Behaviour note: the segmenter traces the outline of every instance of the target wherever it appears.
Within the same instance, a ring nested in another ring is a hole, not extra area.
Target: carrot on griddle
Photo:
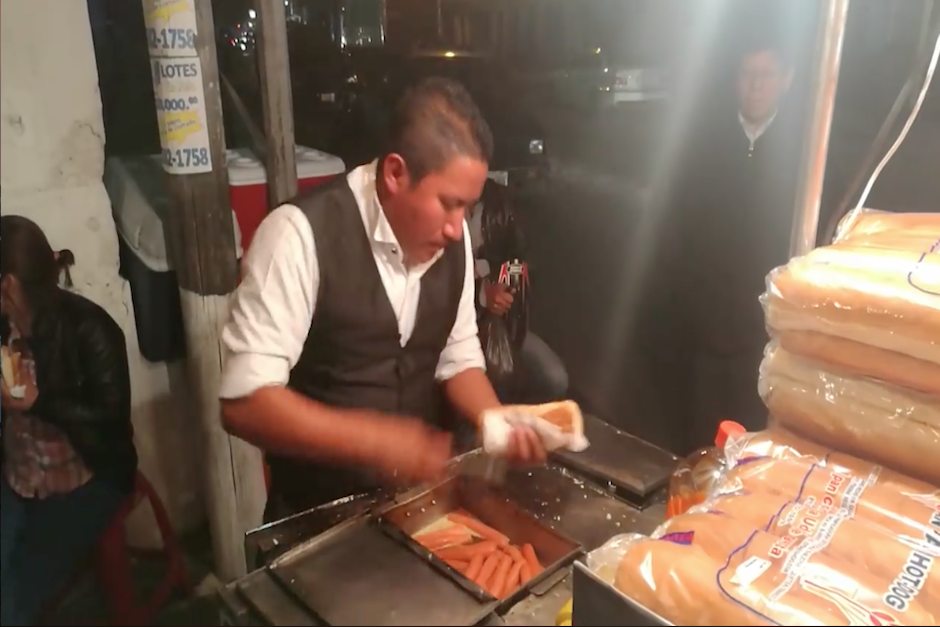
[[[480,554],[488,555],[497,549],[496,543],[492,541],[482,541],[477,543],[458,546],[447,547],[435,552],[438,557],[444,560],[452,559],[455,560],[470,561],[475,555]]]
[[[502,598],[508,597],[520,587],[520,574],[522,566],[526,564],[524,561],[516,561],[514,560],[510,569],[503,589],[501,595]]]
[[[533,578],[531,566],[526,561],[520,570],[520,585],[524,586]]]
[[[473,580],[482,588],[487,589],[488,584],[502,560],[502,553],[495,550],[494,549],[485,560],[478,577]]]
[[[539,562],[536,554],[532,545],[528,543],[523,546],[521,552],[531,569],[532,577],[536,577],[542,572],[543,568]]]
[[[487,588],[491,595],[496,598],[501,598],[506,585],[508,574],[512,566],[513,562],[512,558],[507,554],[500,552],[500,562]]]
[[[477,554],[471,560],[464,574],[470,581],[475,581],[481,572],[486,556],[482,554]]]
[[[492,540],[501,546],[509,544],[508,537],[478,520],[470,516],[455,512],[448,515],[448,519],[455,524],[463,525],[471,531],[479,535],[488,540]]]

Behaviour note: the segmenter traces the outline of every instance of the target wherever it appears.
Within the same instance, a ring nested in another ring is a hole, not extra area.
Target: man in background
[[[752,431],[766,426],[767,413],[758,394],[758,372],[767,338],[760,299],[768,272],[787,262],[793,207],[798,173],[800,129],[783,103],[793,81],[793,70],[785,50],[774,38],[756,28],[742,47],[736,74],[736,106],[726,106],[692,147],[687,156],[685,186],[679,201],[678,303],[682,311],[683,349],[690,379],[688,388],[689,450],[711,443],[721,419],[736,419]]]

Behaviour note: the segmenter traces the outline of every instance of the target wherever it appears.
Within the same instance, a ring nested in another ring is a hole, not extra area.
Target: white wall
[[[85,0],[1,0],[0,5],[0,63],[0,113],[2,209],[4,214],[21,214],[39,223],[56,249],[70,248],[78,261],[72,275],[78,291],[106,308],[126,331],[133,386],[135,434],[142,469],[160,493],[177,529],[190,529],[203,518],[202,475],[196,452],[200,450],[198,421],[182,409],[189,406],[182,367],[147,364],[139,354],[128,285],[118,275],[118,243],[109,200],[102,182],[105,140],[93,44]],[[135,545],[153,546],[159,544],[149,513],[142,507],[129,526],[130,541]]]

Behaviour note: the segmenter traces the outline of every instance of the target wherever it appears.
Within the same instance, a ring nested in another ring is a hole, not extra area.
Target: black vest
[[[466,260],[464,242],[453,242],[422,278],[415,330],[405,347],[401,347],[398,323],[377,268],[370,239],[346,177],[341,177],[293,201],[309,219],[314,234],[320,277],[316,308],[303,352],[290,377],[289,387],[308,397],[331,406],[368,409],[416,417],[436,425],[441,423],[439,394],[435,379],[435,369],[455,322],[463,286]],[[296,512],[379,486],[368,470],[340,468],[268,455],[271,476],[271,492]]]

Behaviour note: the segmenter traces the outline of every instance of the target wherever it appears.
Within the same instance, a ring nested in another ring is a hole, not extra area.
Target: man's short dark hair
[[[401,155],[407,165],[413,180],[418,181],[430,173],[442,170],[454,157],[463,156],[489,163],[493,154],[493,138],[489,127],[468,91],[458,82],[443,78],[427,78],[410,87],[396,105],[392,116],[386,147],[386,154],[396,153]]]
[[[793,64],[789,48],[782,35],[774,28],[757,26],[747,31],[741,44],[739,59],[741,60],[750,55],[768,51],[774,53],[782,69],[790,69]]]

